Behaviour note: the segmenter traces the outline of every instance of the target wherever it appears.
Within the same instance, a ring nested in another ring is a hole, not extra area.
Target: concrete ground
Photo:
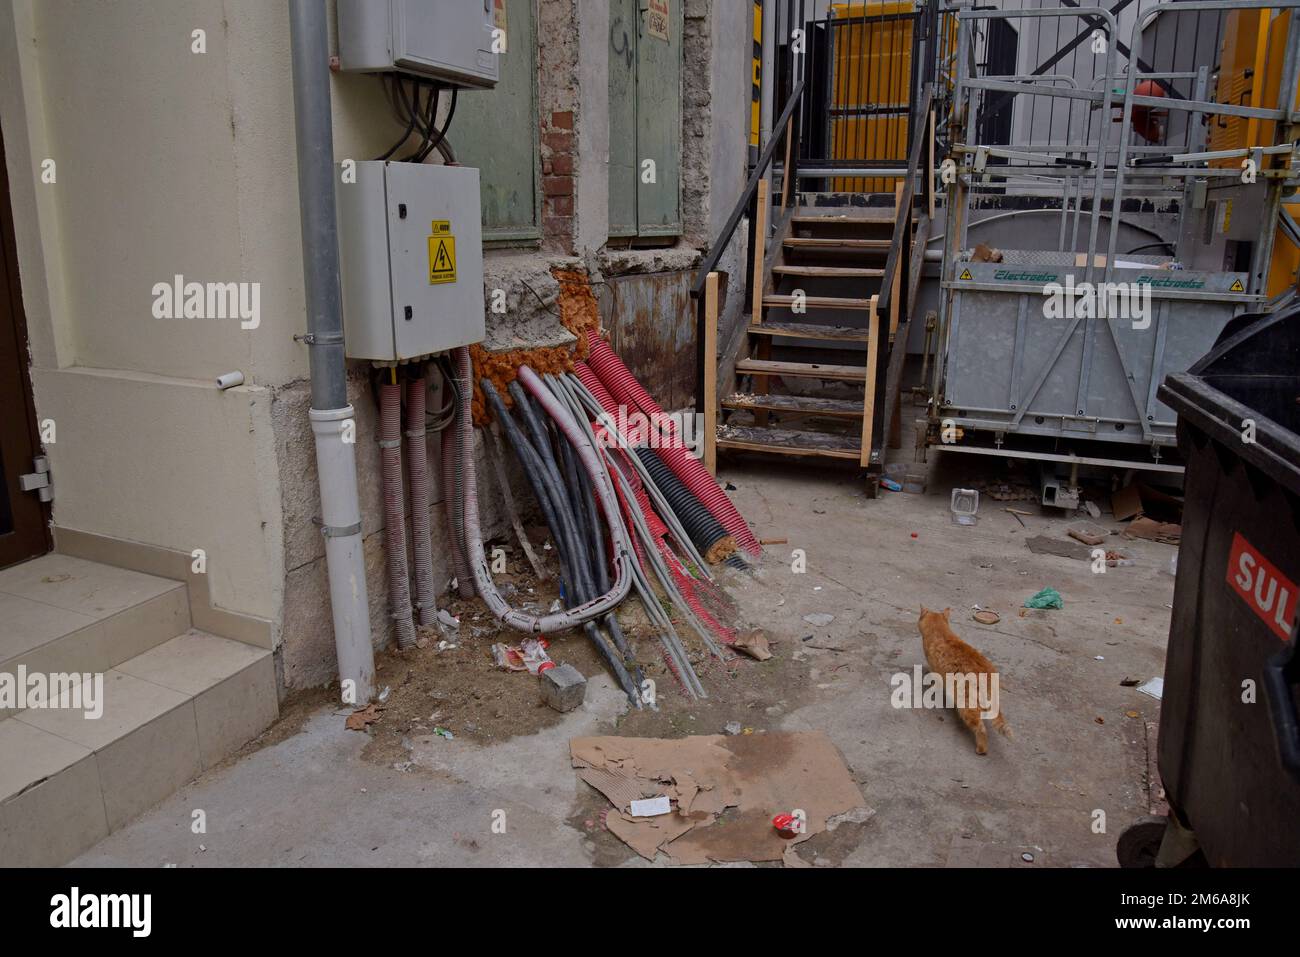
[[[728,583],[746,618],[774,636],[777,661],[739,667],[791,669],[781,698],[734,717],[761,730],[825,730],[842,752],[875,816],[815,850],[813,863],[871,866],[1114,866],[1115,838],[1153,804],[1147,771],[1159,703],[1120,682],[1161,675],[1173,590],[1169,545],[1111,538],[1106,545],[1134,552],[1138,564],[1094,574],[1086,561],[1031,553],[1023,541],[1039,533],[1060,539],[1076,517],[1041,513],[1034,504],[1007,503],[1034,513],[1022,525],[997,502],[984,500],[976,527],[953,526],[948,511],[948,490],[989,465],[939,459],[926,496],[891,493],[869,502],[854,471],[765,460],[726,461],[719,476],[736,487],[729,493],[761,538],[780,539],[758,576]],[[575,735],[615,733],[625,702],[607,678],[596,676],[583,708],[540,732],[487,746],[429,736],[412,740],[410,767],[381,766],[362,758],[366,735],[344,730],[342,713],[322,706],[297,733],[203,776],[78,859],[75,865],[178,866],[303,865],[566,866],[646,864],[598,825],[602,800],[574,776],[566,743]],[[920,605],[951,609],[954,629],[996,663],[1003,676],[1001,704],[1015,737],[991,736],[989,755],[981,757],[952,713],[891,707],[891,676],[924,662],[916,623]],[[1023,600],[1049,584],[1064,596],[1064,609],[1018,613]],[[987,627],[970,619],[974,604],[999,612],[1001,622]],[[806,573],[791,570],[792,550],[806,553]],[[834,615],[827,625],[809,625],[804,616]],[[712,711],[699,733],[717,733]],[[193,832],[198,810],[207,824],[204,834]],[[1107,514],[1097,524],[1117,528]]]

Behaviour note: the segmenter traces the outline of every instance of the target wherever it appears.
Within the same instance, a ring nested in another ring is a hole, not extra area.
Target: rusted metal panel
[[[690,271],[627,275],[607,279],[600,297],[601,320],[611,345],[631,371],[662,407],[670,411],[694,406],[696,382],[695,361],[696,337],[694,309],[689,293],[693,275]]]

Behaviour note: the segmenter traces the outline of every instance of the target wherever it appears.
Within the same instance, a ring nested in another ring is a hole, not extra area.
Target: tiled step
[[[791,308],[797,303],[801,303],[805,307],[811,309],[819,308],[828,309],[867,310],[871,308],[871,300],[867,298],[855,298],[820,296],[809,296],[797,297],[793,295],[781,294],[770,294],[763,296],[762,302],[764,306],[776,308]]]
[[[0,673],[14,673],[21,664],[31,671],[103,672],[174,637],[191,626],[187,585],[180,582],[53,553],[0,571]],[[0,719],[13,713],[0,707]]]
[[[230,754],[271,724],[278,712],[274,666],[269,651],[192,629],[105,671],[102,676],[102,715],[95,719],[74,708],[29,707],[0,722],[0,866],[56,866],[71,859]]]
[[[863,401],[774,394],[736,393],[722,399],[721,404],[723,408],[735,410],[747,410],[861,419],[863,412]]]
[[[773,428],[747,427],[724,425],[718,427],[716,444],[719,449],[730,449],[800,456],[810,456],[860,460],[860,441],[857,437],[827,433],[799,431]]]
[[[741,359],[736,364],[736,374],[745,374],[769,376],[800,376],[812,378],[859,382],[865,382],[866,371],[864,367],[751,359]]]
[[[870,338],[869,330],[858,328],[807,323],[764,322],[749,325],[748,330],[751,335],[761,335],[846,342],[867,342]]]

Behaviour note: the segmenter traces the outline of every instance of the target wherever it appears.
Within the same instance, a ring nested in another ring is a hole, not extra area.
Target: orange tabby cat
[[[951,608],[939,612],[929,611],[922,605],[918,626],[923,640],[924,651],[931,672],[938,675],[964,675],[985,676],[979,679],[987,688],[992,688],[998,670],[983,654],[959,638],[950,627]],[[987,735],[979,702],[973,706],[955,708],[962,721],[972,732],[975,738],[977,755],[987,754]],[[995,729],[1009,737],[1010,731],[998,705],[996,715],[990,719]]]

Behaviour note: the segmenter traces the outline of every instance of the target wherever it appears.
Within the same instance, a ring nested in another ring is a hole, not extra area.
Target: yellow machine
[[[1232,10],[1227,16],[1215,99],[1219,102],[1266,108],[1278,106],[1281,75],[1291,11],[1262,10]],[[1208,149],[1214,151],[1273,145],[1276,134],[1274,121],[1244,117],[1219,117],[1212,122],[1208,137]],[[1300,246],[1279,226],[1265,294],[1271,297],[1300,282]],[[1284,213],[1300,223],[1300,202],[1284,203]],[[1214,165],[1223,167],[1240,165],[1238,159],[1214,160]],[[1296,96],[1296,105],[1300,107],[1300,95]]]

